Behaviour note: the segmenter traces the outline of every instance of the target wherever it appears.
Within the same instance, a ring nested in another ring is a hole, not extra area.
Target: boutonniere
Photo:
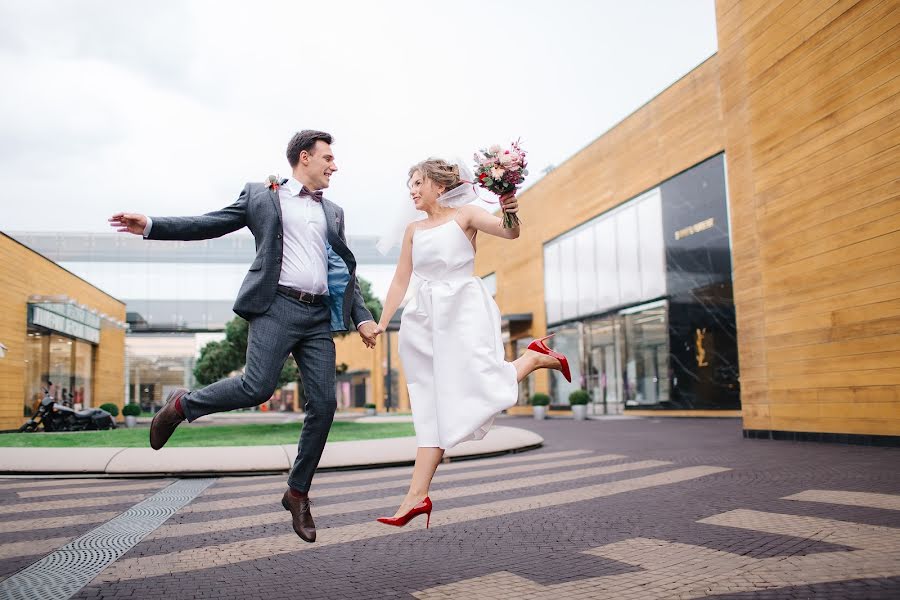
[[[281,184],[281,180],[280,176],[273,175],[269,175],[267,182],[267,188],[277,192]]]

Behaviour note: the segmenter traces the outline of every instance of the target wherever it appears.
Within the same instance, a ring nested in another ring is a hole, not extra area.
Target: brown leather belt
[[[284,286],[278,285],[276,290],[292,298],[308,304],[318,304],[322,303],[325,297],[324,295],[318,295]]]

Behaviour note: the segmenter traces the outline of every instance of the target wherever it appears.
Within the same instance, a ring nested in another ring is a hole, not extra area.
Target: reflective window
[[[548,323],[553,323],[599,313],[625,305],[649,300],[666,294],[665,254],[663,247],[661,200],[659,190],[655,189],[597,218],[545,245],[545,276]]]
[[[594,226],[595,232],[596,256],[596,281],[597,295],[596,310],[602,310],[620,305],[621,301],[619,293],[618,278],[617,250],[615,222],[613,219],[604,219],[596,222]]]
[[[624,332],[626,352],[624,358],[624,371],[625,405],[631,408],[660,405],[664,408],[669,401],[669,348],[665,304],[654,303],[655,306],[624,314]]]
[[[547,322],[552,323],[562,320],[562,308],[561,301],[562,297],[561,288],[561,273],[559,257],[560,255],[560,249],[559,244],[553,244],[545,247],[544,252],[544,263],[545,297],[547,316]]]
[[[619,211],[615,214],[617,238],[618,283],[621,303],[631,303],[641,300],[641,277],[638,250],[639,236],[637,218],[637,212],[632,204],[624,210]]]
[[[577,314],[588,314],[594,312],[597,308],[597,276],[595,264],[594,231],[593,227],[586,227],[577,232],[574,237],[577,288],[578,296],[576,310]]]

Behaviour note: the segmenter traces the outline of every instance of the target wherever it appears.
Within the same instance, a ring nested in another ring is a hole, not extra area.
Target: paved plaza
[[[434,513],[428,531],[423,517],[398,530],[376,523],[374,517],[391,514],[404,494],[410,468],[319,473],[312,491],[319,542],[306,545],[291,531],[288,513],[279,507],[285,476],[226,477],[206,479],[2,479],[0,489],[0,598],[51,597],[37,588],[56,576],[76,588],[53,594],[81,598],[263,598],[267,600],[307,598],[721,598],[738,599],[791,598],[900,598],[900,449],[744,440],[738,419],[645,419],[575,422],[566,418],[537,422],[527,418],[503,418],[498,423],[533,430],[546,440],[539,450],[441,465],[433,489]],[[66,572],[66,560],[79,552],[101,566]]]

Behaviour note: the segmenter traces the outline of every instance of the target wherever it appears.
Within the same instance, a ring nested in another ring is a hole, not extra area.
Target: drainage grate
[[[0,598],[15,600],[63,600],[71,597],[107,567],[158,527],[212,484],[215,479],[187,479],[178,481],[134,506],[122,514],[69,543],[18,573],[0,582]]]

